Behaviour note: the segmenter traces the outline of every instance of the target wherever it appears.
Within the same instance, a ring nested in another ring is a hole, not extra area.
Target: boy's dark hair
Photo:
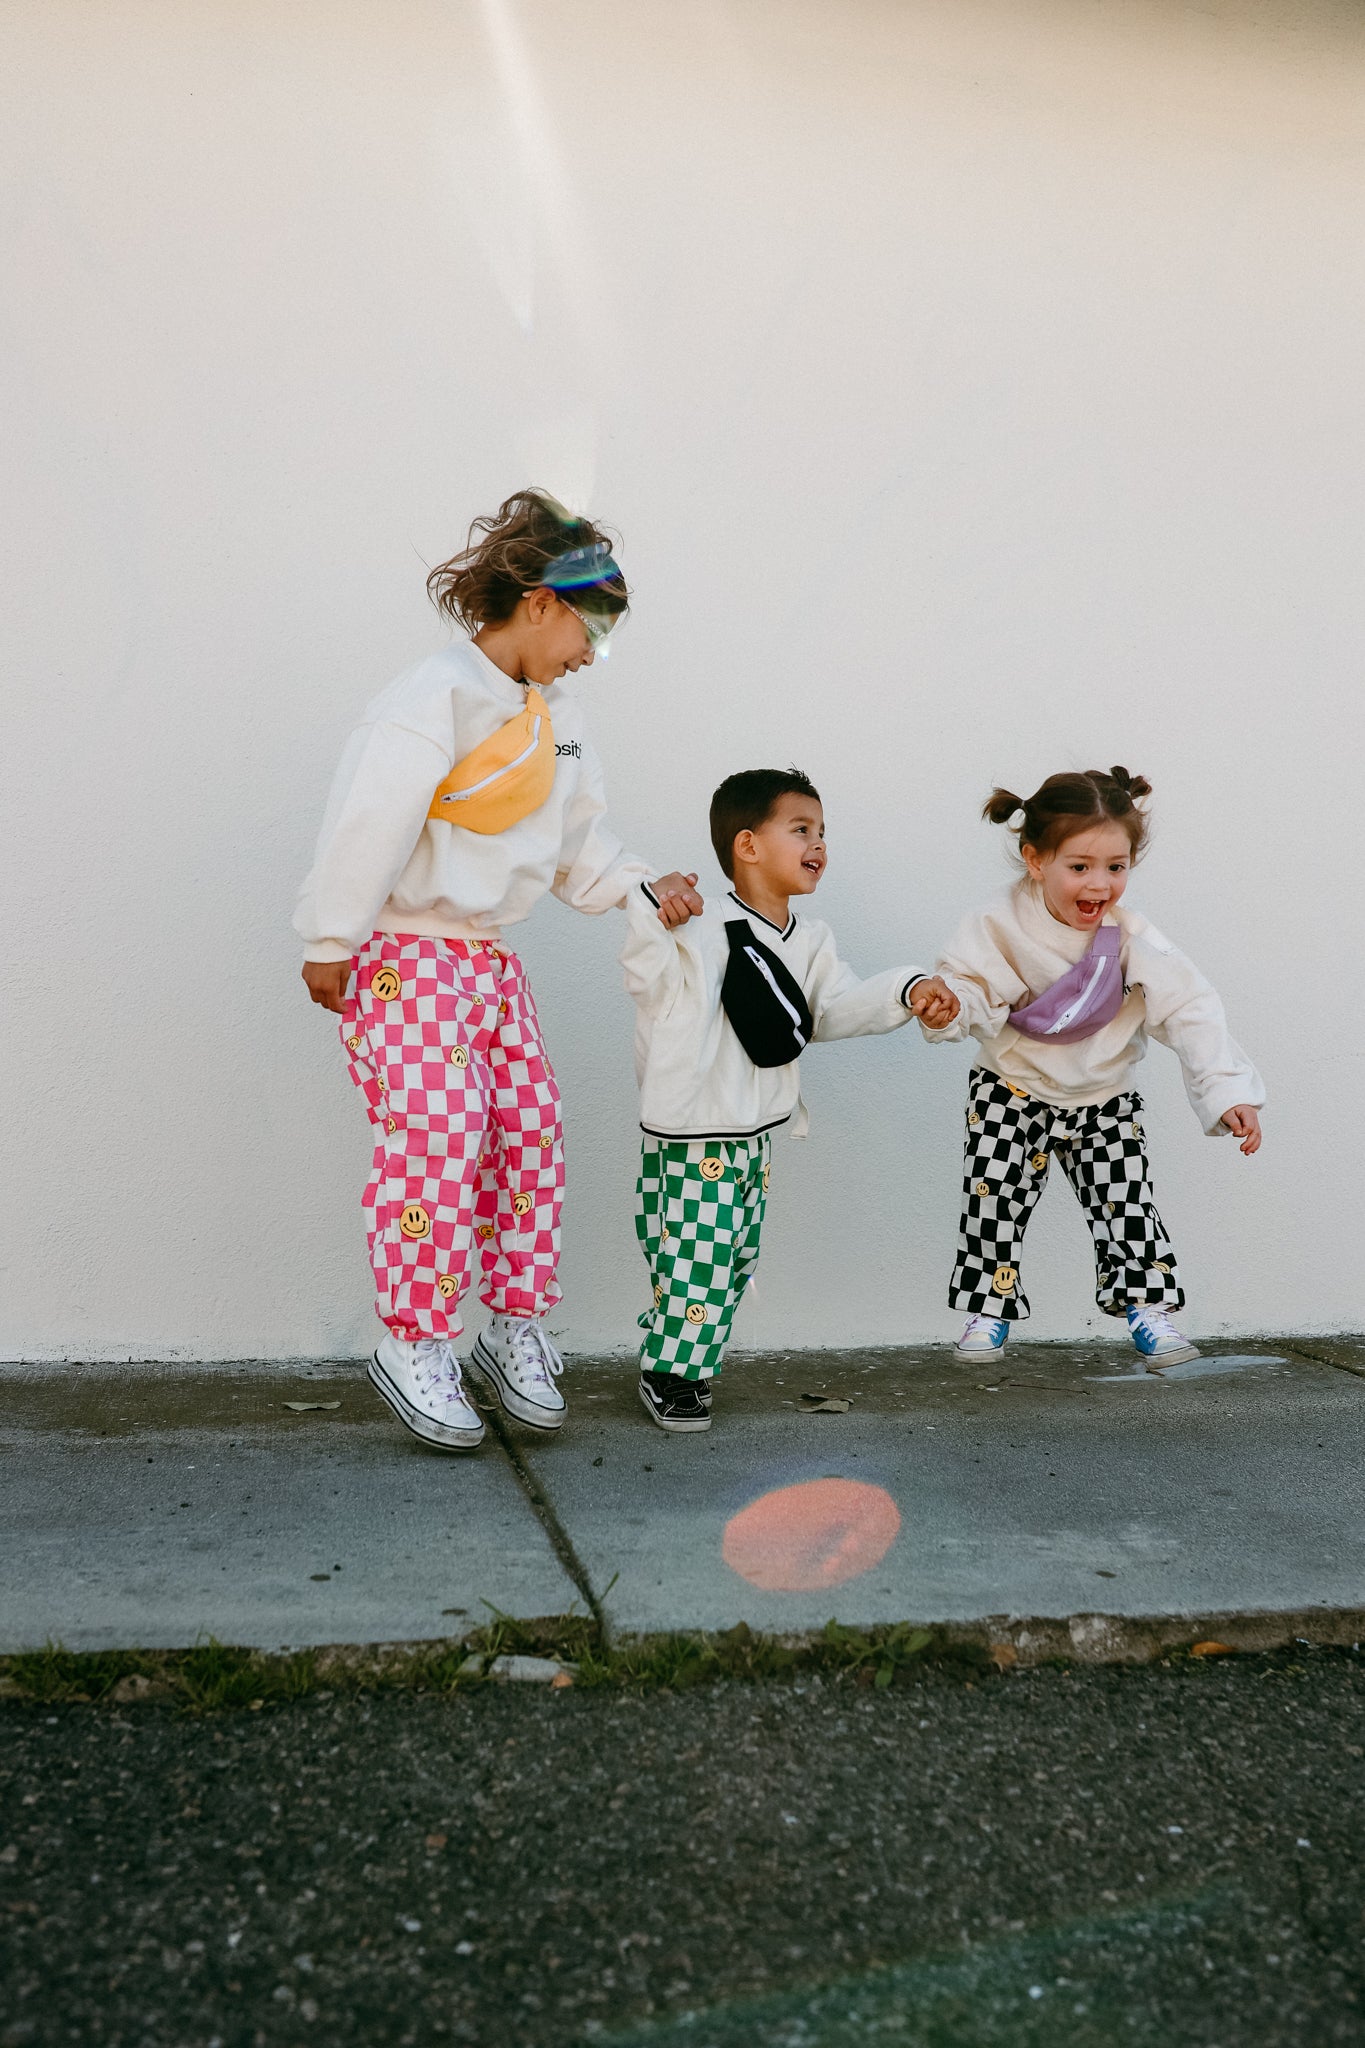
[[[727,879],[734,880],[733,850],[735,837],[743,830],[757,830],[768,820],[781,796],[789,794],[804,796],[820,803],[819,793],[806,775],[794,767],[785,770],[759,769],[739,772],[723,780],[711,799],[709,819],[711,839],[719,863]]]
[[[465,548],[429,573],[426,589],[436,607],[472,635],[484,624],[498,624],[510,618],[521,598],[544,583],[546,568],[565,552],[608,543],[611,538],[590,519],[575,517],[546,491],[527,489],[513,493],[494,514],[473,521]],[[579,609],[614,616],[627,609],[630,594],[619,570],[603,581],[575,588],[572,599]]]
[[[997,787],[983,806],[983,817],[994,823],[1007,824],[1022,811],[1022,821],[1014,827],[1021,846],[1031,847],[1042,856],[1052,853],[1066,840],[1094,826],[1110,822],[1121,824],[1129,839],[1133,860],[1140,858],[1148,833],[1148,819],[1137,807],[1135,799],[1150,795],[1151,787],[1145,778],[1116,765],[1108,772],[1097,770],[1056,774],[1046,779],[1032,796],[1026,799]]]

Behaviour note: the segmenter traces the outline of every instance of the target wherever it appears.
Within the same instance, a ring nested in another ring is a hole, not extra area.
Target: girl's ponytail
[[[1110,769],[1110,777],[1119,790],[1133,800],[1149,796],[1152,792],[1150,783],[1141,775],[1130,775],[1126,768],[1116,765]]]
[[[997,824],[1008,824],[1015,814],[1025,808],[1024,800],[1008,790],[998,787],[992,791],[983,807],[982,815],[985,820]]]

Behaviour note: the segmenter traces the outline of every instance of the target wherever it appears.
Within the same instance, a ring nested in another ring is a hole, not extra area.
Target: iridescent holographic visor
[[[610,652],[611,637],[628,615],[622,592],[624,578],[605,540],[565,552],[548,563],[542,574],[542,583],[552,590],[583,624],[593,653],[605,660]]]

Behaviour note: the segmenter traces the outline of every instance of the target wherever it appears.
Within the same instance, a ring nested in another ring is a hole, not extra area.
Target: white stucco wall
[[[610,667],[585,682],[622,836],[663,861],[703,861],[708,791],[736,766],[799,761],[822,786],[834,858],[818,903],[864,968],[920,956],[1004,876],[1004,836],[974,821],[989,785],[1122,760],[1157,787],[1155,846],[1130,895],[1209,971],[1272,1087],[1265,1151],[1252,1163],[1198,1133],[1169,1054],[1154,1049],[1146,1082],[1158,1191],[1183,1259],[1195,1332],[1361,1327],[1364,1218],[1354,1136],[1362,1089],[1360,928],[1365,22],[1357,5],[1059,0],[371,0],[51,1],[8,15],[3,346],[11,412],[6,493],[6,1035],[0,1357],[200,1357],[359,1353],[372,1334],[358,1198],[370,1142],[327,1019],[306,1003],[288,920],[338,746],[367,697],[440,638],[422,576],[507,489],[534,479],[585,500],[622,529],[637,611]],[[819,1345],[946,1336],[966,1051],[929,1051],[910,1034],[809,1056],[810,1143],[780,1145],[759,1296],[739,1325],[746,1344]],[[573,1346],[627,1345],[645,1290],[631,1225],[635,1112],[615,919],[585,921],[548,902],[521,933],[567,1101],[571,1180],[561,1326]],[[1037,1334],[1067,1334],[1095,1321],[1081,1219],[1058,1185],[1029,1241]]]

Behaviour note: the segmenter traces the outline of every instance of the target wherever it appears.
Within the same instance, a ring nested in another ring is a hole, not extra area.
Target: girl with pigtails
[[[936,965],[961,1007],[952,1025],[924,1033],[934,1042],[973,1036],[980,1046],[968,1089],[962,1217],[949,1303],[968,1315],[957,1349],[967,1357],[1001,1352],[1012,1325],[1030,1314],[1021,1276],[1024,1231],[1055,1159],[1080,1201],[1095,1243],[1098,1306],[1108,1315],[1126,1317],[1133,1342],[1150,1371],[1199,1355],[1170,1319],[1185,1302],[1174,1252],[1153,1200],[1135,1074],[1149,1035],[1170,1047],[1180,1060],[1188,1099],[1206,1134],[1236,1136],[1246,1156],[1259,1150],[1265,1089],[1253,1064],[1229,1034],[1221,1001],[1193,964],[1122,898],[1149,831],[1138,801],[1151,793],[1147,780],[1117,768],[1051,775],[1027,800],[997,787],[984,806],[984,818],[1015,830],[1023,873],[1004,898],[966,919]]]
[[[694,875],[664,874],[625,851],[606,825],[601,771],[571,679],[603,656],[628,607],[628,589],[603,532],[539,492],[526,490],[471,527],[467,548],[431,572],[428,593],[466,637],[399,676],[368,707],[344,748],[295,918],[311,1000],[340,1016],[342,1040],[376,1134],[373,1166],[363,1198],[382,1335],[368,1370],[376,1390],[414,1435],[443,1450],[475,1449],[485,1428],[465,1389],[454,1343],[461,1330],[460,1303],[476,1273],[490,1318],[472,1357],[505,1409],[520,1421],[549,1431],[563,1424],[562,1362],[543,1325],[556,1301],[564,1168],[559,1098],[524,969],[503,935],[548,892],[587,915],[622,905],[631,888],[647,881],[670,929],[702,909]]]

